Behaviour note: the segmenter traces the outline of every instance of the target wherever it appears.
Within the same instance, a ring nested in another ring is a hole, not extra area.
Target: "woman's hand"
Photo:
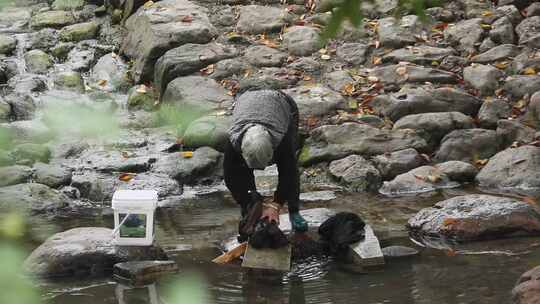
[[[261,219],[263,219],[267,218],[268,222],[275,222],[278,226],[279,224],[279,211],[281,206],[275,203],[274,203],[267,202],[263,203],[263,208],[262,212]]]

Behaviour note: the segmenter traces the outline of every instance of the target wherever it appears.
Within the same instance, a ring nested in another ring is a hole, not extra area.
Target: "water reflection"
[[[132,304],[139,303],[144,304],[161,304],[158,295],[158,291],[155,283],[149,285],[139,286],[130,286],[118,283],[115,289],[115,294],[118,304]]]

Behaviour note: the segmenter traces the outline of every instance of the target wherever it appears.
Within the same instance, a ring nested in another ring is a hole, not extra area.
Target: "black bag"
[[[356,214],[348,212],[341,212],[326,220],[319,228],[318,232],[321,236],[321,240],[325,243],[328,248],[329,253],[335,255],[340,255],[346,253],[349,245],[364,239],[364,228],[365,224],[363,220]]]
[[[275,249],[284,247],[288,245],[288,240],[284,233],[279,229],[278,225],[274,222],[269,222],[267,218],[258,221],[255,230],[249,239],[249,243],[252,247],[257,249],[268,248]]]

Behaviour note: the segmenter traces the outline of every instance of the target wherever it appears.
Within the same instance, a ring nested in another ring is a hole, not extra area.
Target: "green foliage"
[[[4,8],[5,7],[14,5],[15,1],[16,0],[0,0],[0,10]]]
[[[210,303],[209,295],[207,291],[208,289],[203,278],[199,275],[194,273],[190,274],[183,274],[181,278],[177,280],[168,286],[167,299],[167,303],[176,304],[206,304]]]
[[[156,113],[155,111],[156,120],[158,125],[172,127],[174,131],[176,136],[181,137],[191,122],[203,116],[204,110],[193,107],[184,107],[180,108],[179,106],[164,104],[160,108]]]

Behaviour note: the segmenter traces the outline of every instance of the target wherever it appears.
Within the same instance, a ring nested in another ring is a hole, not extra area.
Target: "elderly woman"
[[[261,198],[257,191],[253,171],[255,169],[262,169],[275,162],[279,172],[279,180],[273,203],[263,203],[261,219],[265,218],[270,222],[279,223],[279,210],[287,201],[290,220],[294,231],[299,232],[305,232],[308,228],[307,222],[299,213],[299,176],[297,162],[298,109],[294,100],[285,93],[275,90],[255,90],[245,92],[237,98],[233,112],[233,124],[229,131],[229,142],[225,150],[224,163],[224,176],[225,182],[233,197],[242,208],[242,217],[246,216],[250,207]]]

